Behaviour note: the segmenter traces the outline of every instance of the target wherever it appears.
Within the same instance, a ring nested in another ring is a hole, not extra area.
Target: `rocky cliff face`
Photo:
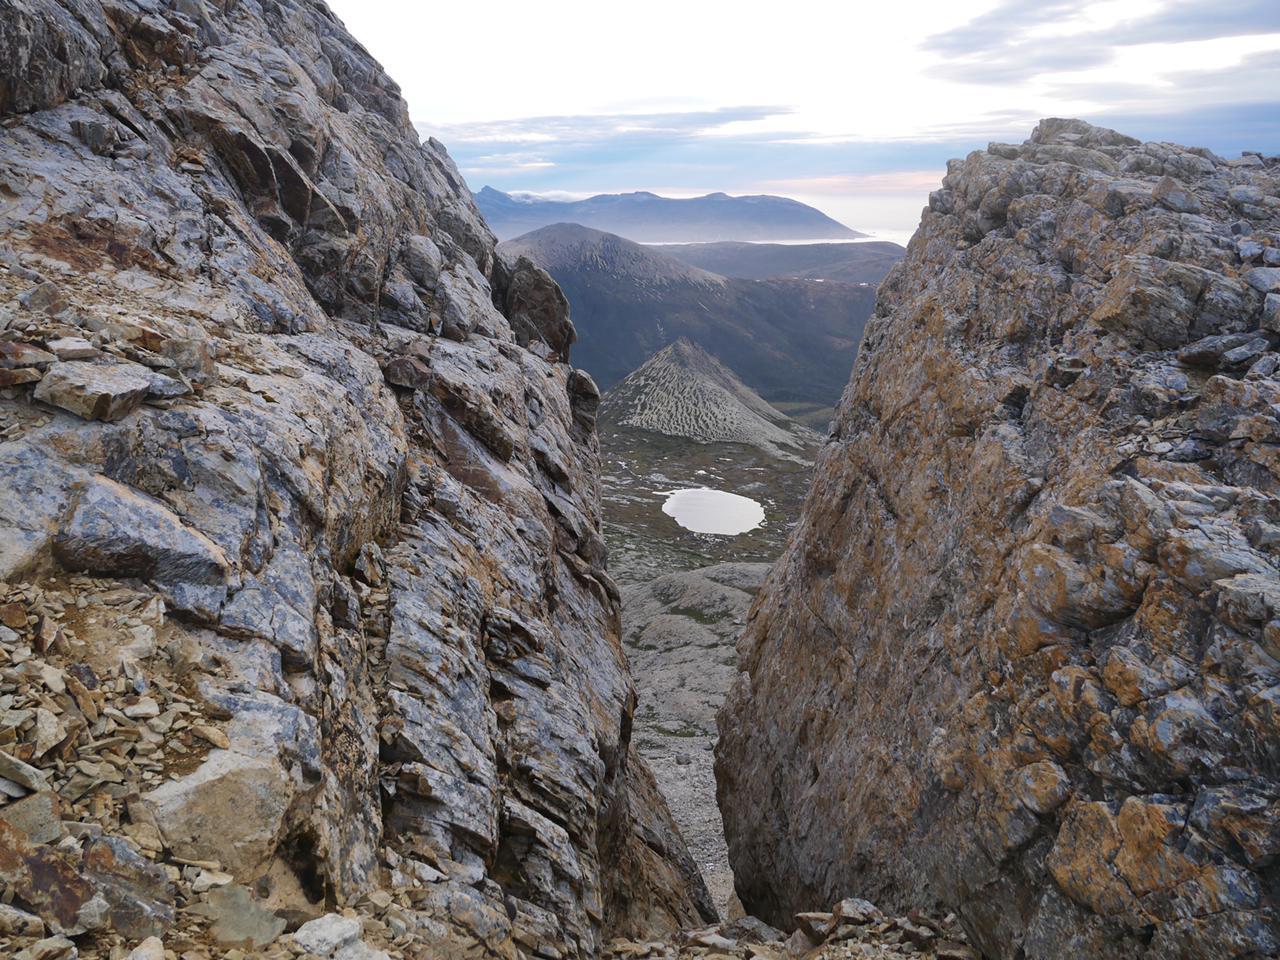
[[[81,935],[82,953],[155,932],[184,943],[263,946],[289,925],[338,905],[356,906],[397,955],[592,956],[605,934],[666,930],[710,914],[706,892],[629,737],[635,696],[619,641],[618,602],[599,532],[594,384],[566,363],[572,330],[555,284],[528,263],[498,263],[492,238],[440,144],[419,145],[395,86],[320,2],[0,0],[0,673],[0,883],[35,920],[5,920],[3,930]]]
[[[952,164],[900,266],[886,280],[799,526],[760,595],[740,647],[742,672],[720,717],[719,795],[741,900],[775,923],[853,893],[892,907],[930,899],[955,910],[988,957],[1195,958],[1262,956],[1279,951],[1280,790],[1280,444],[1280,161],[1249,156],[1227,162],[1209,152],[1135,140],[1073,121],[1044,121],[1024,145],[997,144]]]

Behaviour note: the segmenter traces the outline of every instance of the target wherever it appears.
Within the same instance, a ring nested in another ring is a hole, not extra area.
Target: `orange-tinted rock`
[[[1280,646],[1277,615],[1280,502],[1275,337],[1263,325],[1270,277],[1249,273],[1232,233],[1273,244],[1280,203],[1231,206],[1228,193],[1239,186],[1274,192],[1280,167],[1274,160],[1232,166],[1206,152],[1138,141],[1075,121],[1050,120],[1024,145],[995,144],[952,164],[899,268],[886,279],[798,527],[758,598],[740,645],[740,675],[720,715],[717,788],[739,895],[746,908],[777,924],[851,893],[898,910],[926,901],[957,911],[974,944],[991,958],[1205,960],[1280,952],[1280,915],[1274,902],[1275,798],[1280,795]]]
[[[0,821],[0,881],[56,932],[73,935],[106,926],[108,905],[94,883],[84,877],[70,857],[47,845],[31,843],[24,833],[4,821]]]

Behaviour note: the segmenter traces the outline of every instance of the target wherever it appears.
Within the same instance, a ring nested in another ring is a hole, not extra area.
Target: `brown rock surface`
[[[993,958],[1211,958],[1274,955],[1280,948],[1275,869],[1280,850],[1280,650],[1277,645],[1280,478],[1276,334],[1260,328],[1280,240],[1280,165],[1273,159],[1233,165],[1203,150],[1140,142],[1074,121],[1044,121],[1024,145],[995,144],[950,165],[901,266],[887,278],[800,522],[759,597],[741,644],[741,673],[719,718],[718,789],[739,895],[747,908],[780,925],[849,891],[894,910],[929,901],[956,910],[974,945]],[[1199,340],[1243,334],[1238,346],[1178,353]]]
[[[664,940],[641,941],[617,939],[608,944],[602,955],[606,960],[691,960],[703,957],[733,958],[737,960],[842,960],[894,960],[916,957],[926,960],[979,960],[978,954],[965,942],[954,915],[934,917],[915,909],[903,916],[884,915],[874,904],[858,899],[845,899],[828,910],[796,914],[791,936],[754,917],[743,917],[708,927],[683,931],[679,936]]]
[[[70,411],[88,419],[111,421],[121,419],[138,406],[150,391],[150,382],[136,372],[115,364],[97,365],[80,361],[56,363],[49,369],[33,393],[35,399]]]
[[[180,956],[220,955],[210,937],[289,954],[278,932],[337,908],[352,910],[387,956],[510,957],[543,945],[562,958],[593,956],[607,936],[670,932],[710,914],[705,888],[630,738],[635,695],[619,639],[619,594],[603,564],[593,383],[564,363],[573,334],[562,296],[541,270],[495,270],[494,242],[442,145],[419,142],[396,87],[320,2],[18,0],[0,7],[0,353],[9,372],[0,395],[0,804],[46,789],[58,795],[61,821],[30,824],[40,843],[0,818],[0,891],[57,931],[95,930],[79,955],[122,955],[123,941],[157,933]],[[227,916],[262,916],[248,932]]]

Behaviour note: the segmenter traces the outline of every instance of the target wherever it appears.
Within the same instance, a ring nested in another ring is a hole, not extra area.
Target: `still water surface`
[[[664,513],[673,518],[683,528],[698,533],[722,535],[736,535],[757,528],[764,521],[764,509],[758,502],[747,497],[705,487],[669,491],[662,508]]]

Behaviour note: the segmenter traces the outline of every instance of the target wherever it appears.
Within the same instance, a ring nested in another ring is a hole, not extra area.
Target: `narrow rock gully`
[[[607,956],[667,958],[711,955],[778,960],[807,954],[830,956],[975,958],[953,916],[915,912],[891,917],[862,899],[820,905],[826,912],[806,912],[784,931],[747,914],[737,896],[715,790],[716,715],[738,673],[737,640],[747,624],[748,611],[801,508],[811,473],[817,438],[808,441],[801,456],[781,458],[767,444],[705,443],[631,426],[616,415],[617,393],[606,395],[600,419],[605,540],[610,549],[610,569],[622,596],[622,640],[638,692],[632,737],[638,754],[646,761],[710,893],[720,921],[657,938],[619,938],[606,944]],[[689,485],[745,490],[766,505],[766,525],[745,536],[698,534],[682,528],[661,510],[663,488]]]

